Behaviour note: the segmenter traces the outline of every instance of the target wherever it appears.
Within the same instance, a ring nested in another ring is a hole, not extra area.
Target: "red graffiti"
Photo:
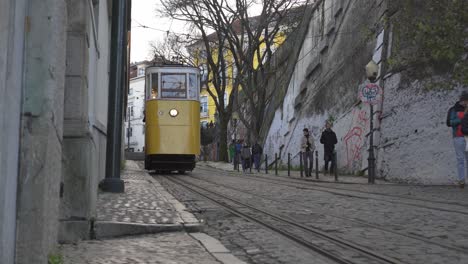
[[[363,145],[363,138],[362,140],[363,133],[363,129],[360,127],[353,127],[347,134],[344,139],[346,146],[348,167],[351,167],[353,162],[356,161],[361,160],[362,157],[361,152]]]
[[[364,145],[364,140],[366,128],[367,128],[370,120],[369,113],[365,110],[361,110],[357,109],[353,111],[353,117],[352,128],[348,132],[344,138],[344,141],[346,145],[347,165],[350,169],[356,162],[362,161],[362,149]]]

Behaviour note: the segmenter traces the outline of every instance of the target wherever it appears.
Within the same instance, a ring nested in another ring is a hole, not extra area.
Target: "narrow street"
[[[240,259],[249,263],[447,263],[465,263],[468,256],[468,230],[466,220],[468,212],[467,193],[454,187],[429,187],[389,184],[379,185],[320,183],[261,174],[247,174],[223,171],[201,165],[193,172],[183,175],[152,175],[196,216],[206,224],[204,232],[218,239]]]

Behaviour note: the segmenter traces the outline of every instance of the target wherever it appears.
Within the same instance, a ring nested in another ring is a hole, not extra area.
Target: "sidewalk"
[[[96,240],[84,241],[74,244],[61,245],[60,249],[65,263],[81,264],[88,263],[107,263],[111,264],[118,263],[182,263],[243,263],[235,257],[215,239],[200,232],[201,224],[191,213],[187,212],[185,207],[163,188],[160,183],[140,168],[135,161],[127,161],[125,170],[120,174],[125,183],[125,193],[117,194],[99,192],[97,209],[98,213],[94,228]]]
[[[290,178],[301,179],[306,181],[326,183],[336,183],[334,175],[325,175],[319,171],[319,179],[316,179],[315,168],[313,172],[312,177],[300,177],[300,171],[290,171]],[[241,165],[240,168],[240,172],[235,171],[232,163],[220,162],[206,161],[208,162],[199,162],[197,165],[205,166],[229,172],[234,173],[239,173],[243,174]],[[367,184],[368,180],[367,176],[340,175],[338,175],[338,183],[347,184]],[[251,174],[256,175],[254,174],[275,177],[284,177],[288,178],[287,171],[282,170],[278,170],[278,175],[275,175],[275,171],[274,167],[269,169],[267,174],[265,174],[264,166],[258,174],[253,168]],[[375,181],[376,184],[394,184],[389,182],[377,179]],[[250,174],[250,170],[248,170],[246,174]]]

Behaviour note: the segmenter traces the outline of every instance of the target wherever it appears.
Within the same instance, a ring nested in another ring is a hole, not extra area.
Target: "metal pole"
[[[370,108],[370,141],[369,139],[370,144],[368,162],[368,183],[370,184],[374,184],[375,182],[375,158],[374,154],[373,137],[373,121],[374,117],[373,106],[371,103]]]
[[[338,168],[337,163],[337,153],[338,152],[334,151],[334,156],[333,154],[334,161],[333,166],[334,164],[334,169],[335,181],[338,182],[338,177],[337,166]]]
[[[265,156],[265,173],[268,174],[268,157],[266,153]]]
[[[315,151],[315,162],[316,164],[315,169],[316,179],[319,179],[318,164],[318,151]]]
[[[277,164],[278,160],[278,155],[279,154],[275,153],[275,174],[277,177],[278,173],[278,168]]]
[[[290,177],[290,173],[291,161],[291,155],[292,154],[288,153],[288,177]]]
[[[300,162],[300,176],[302,179],[303,175],[303,165],[302,154],[302,150],[299,154]]]
[[[250,173],[252,173],[252,167],[253,161],[253,157],[252,153],[249,160],[250,166]]]
[[[127,60],[124,56],[126,54],[125,50],[127,45],[127,23],[126,19],[127,13],[127,0],[115,0],[112,9],[111,49],[110,60],[109,96],[108,109],[107,143],[106,146],[106,172],[105,179],[100,182],[99,186],[103,191],[120,193],[118,192],[124,192],[124,182],[120,179],[121,145],[123,110],[124,80],[125,64]]]
[[[130,118],[131,110],[130,112],[128,106],[127,109],[127,115],[128,119],[127,136],[127,152],[129,152],[130,146],[130,131],[131,125],[130,121],[131,117]]]

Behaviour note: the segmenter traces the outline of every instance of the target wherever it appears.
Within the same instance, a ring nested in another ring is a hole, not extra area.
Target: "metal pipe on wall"
[[[127,31],[128,23],[127,19],[129,6],[127,0],[115,0],[112,7],[112,23],[111,36],[110,69],[109,92],[108,115],[107,137],[106,152],[106,172],[105,179],[98,185],[103,191],[112,192],[124,192],[124,182],[120,179],[121,149],[122,142],[121,137],[122,129],[124,98],[124,86],[126,82],[125,71],[127,60]]]

